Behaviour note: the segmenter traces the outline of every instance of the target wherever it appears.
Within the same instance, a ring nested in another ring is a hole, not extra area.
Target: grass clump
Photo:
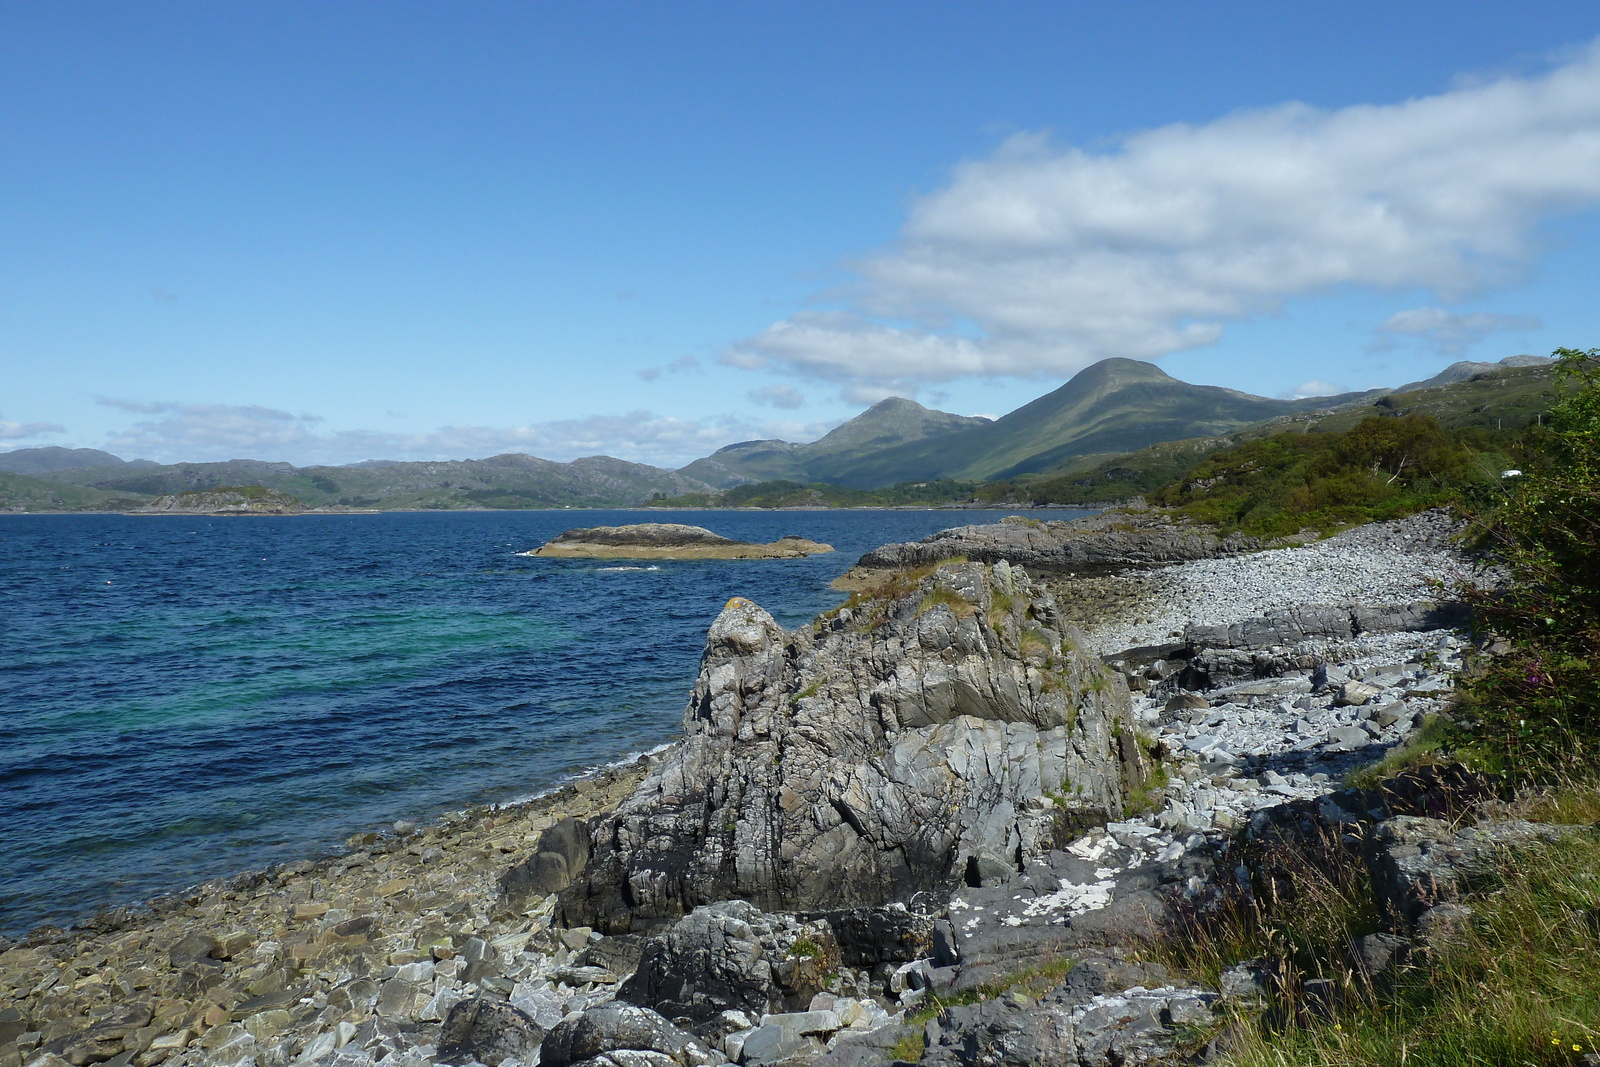
[[[822,955],[821,947],[811,938],[802,936],[793,943],[789,950],[789,956],[808,959],[815,959]]]
[[[912,1063],[920,1061],[926,1049],[926,1034],[920,1030],[901,1037],[889,1051],[889,1060],[894,1061]]]
[[[1424,718],[1422,725],[1402,744],[1392,749],[1379,761],[1358,769],[1347,776],[1346,785],[1362,789],[1375,788],[1383,781],[1407,769],[1436,761],[1448,753],[1458,760],[1464,755],[1470,756],[1470,749],[1458,747],[1465,745],[1470,746],[1470,736],[1463,734],[1455,722],[1436,714],[1430,714]]]
[[[958,557],[919,567],[893,571],[872,584],[852,591],[843,603],[819,616],[822,621],[830,620],[846,609],[858,617],[858,628],[868,629],[880,626],[886,621],[894,604],[914,592],[924,579],[946,564],[965,561]]]
[[[923,596],[917,610],[918,617],[938,606],[944,606],[950,609],[958,619],[973,616],[978,608],[972,602],[953,590],[943,587],[936,587]]]
[[[1166,801],[1166,789],[1171,780],[1165,756],[1165,750],[1158,740],[1145,733],[1135,731],[1134,737],[1144,757],[1145,771],[1142,779],[1128,789],[1124,800],[1125,814],[1129,816],[1157,813],[1164,808]]]
[[[1470,921],[1415,955],[1390,984],[1376,989],[1353,979],[1346,982],[1342,1006],[1329,1018],[1294,1027],[1270,1028],[1264,1016],[1239,1020],[1234,1050],[1226,1062],[1248,1067],[1324,1064],[1441,1067],[1463,1065],[1570,1065],[1582,1063],[1600,1041],[1600,969],[1594,963],[1600,948],[1600,842],[1592,835],[1575,835],[1565,841],[1522,848],[1501,867],[1496,878],[1465,899],[1473,913]]]

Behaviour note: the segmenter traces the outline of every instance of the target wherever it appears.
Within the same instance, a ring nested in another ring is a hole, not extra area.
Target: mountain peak
[[[877,414],[878,415],[900,412],[922,413],[931,410],[913,400],[897,396],[891,396],[877,402],[863,412],[859,418]]]
[[[1070,379],[1068,384],[1103,385],[1113,386],[1138,382],[1170,382],[1178,381],[1153,363],[1120,357],[1110,357],[1087,366]]]
[[[800,447],[805,456],[814,458],[848,450],[877,449],[920,440],[987,423],[986,419],[958,415],[927,408],[907,398],[890,397],[876,403],[856,417],[840,425],[818,440]]]

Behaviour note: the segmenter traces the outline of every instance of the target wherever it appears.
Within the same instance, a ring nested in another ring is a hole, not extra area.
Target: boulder
[[[508,870],[501,878],[501,888],[508,900],[519,906],[532,898],[554,894],[568,887],[583,871],[588,861],[590,845],[587,824],[582,820],[569,817],[560,820],[541,834],[533,855]]]
[[[1493,876],[1511,849],[1585,832],[1584,828],[1512,820],[1484,823],[1458,830],[1440,819],[1402,815],[1380,822],[1366,840],[1366,861],[1372,878],[1374,898],[1380,909],[1402,924],[1414,928],[1424,914],[1444,904],[1453,904],[1476,883]]]
[[[450,1009],[439,1034],[437,1059],[443,1063],[462,1064],[474,1061],[493,1067],[497,1067],[504,1060],[514,1058],[527,1064],[544,1039],[546,1033],[530,1016],[509,1004],[478,997],[460,1002]]]
[[[996,564],[958,563],[898,576],[807,627],[785,632],[765,610],[742,598],[731,600],[712,625],[684,722],[685,737],[616,811],[592,825],[592,853],[580,879],[560,894],[561,919],[611,934],[660,928],[703,904],[743,898],[770,912],[876,906],[960,881],[974,861],[1015,867],[1053,844],[1064,829],[1121,815],[1124,784],[1114,734],[1129,715],[1129,696],[1122,678],[1079,650],[1080,636],[1067,627],[1049,594],[1003,561]]]
[[[1125,1064],[1165,1062],[1174,1054],[1180,1031],[1210,1024],[1215,994],[1197,989],[1135,987],[1116,994],[1097,995],[1080,1004],[1054,992],[1039,1002],[1014,993],[973,1005],[949,1007],[929,1027],[929,1045],[921,1062],[932,1067],[1031,1067],[1042,1063],[1079,1067],[1120,1067]]]
[[[729,901],[696,909],[665,933],[647,939],[637,971],[619,990],[620,999],[654,1008],[671,1017],[706,1021],[730,1009],[757,1015],[807,1006],[839,965],[841,952],[827,921],[803,922],[792,916],[765,915],[746,901]]]
[[[622,1050],[660,1053],[683,1067],[704,1067],[721,1059],[656,1012],[630,1004],[612,1003],[584,1011],[581,1015],[561,1021],[545,1036],[540,1059],[541,1067],[568,1067],[607,1053]]]

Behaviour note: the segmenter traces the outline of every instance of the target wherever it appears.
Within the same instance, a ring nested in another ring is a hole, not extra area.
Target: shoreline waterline
[[[571,525],[565,508],[548,512],[398,513],[378,522],[232,523],[194,515],[150,525],[119,516],[60,516],[50,523],[0,522],[0,597],[20,606],[8,620],[13,655],[0,668],[10,705],[0,719],[0,832],[14,865],[0,896],[0,934],[16,938],[44,924],[66,924],[235,873],[330,853],[356,829],[439,819],[452,811],[524,800],[676,738],[708,624],[731,595],[757,600],[789,626],[802,625],[840,599],[827,584],[862,552],[894,540],[916,539],[952,525],[946,512],[817,512],[804,526],[840,546],[834,555],[795,560],[671,562],[641,572],[516,555]],[[714,525],[732,534],[769,541],[801,525],[782,512],[730,512]]]

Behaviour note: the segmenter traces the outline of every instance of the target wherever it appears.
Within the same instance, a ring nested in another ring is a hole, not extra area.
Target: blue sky
[[[1593,3],[995,4],[955,3],[0,3],[0,448],[79,444],[163,460],[247,457],[305,462],[471,457],[518,449],[561,460],[599,452],[670,466],[750,436],[809,437],[893,393],[961,413],[1003,414],[1105,355],[1152,359],[1179,378],[1271,395],[1403,383],[1455,361],[1600,344],[1600,10]]]

